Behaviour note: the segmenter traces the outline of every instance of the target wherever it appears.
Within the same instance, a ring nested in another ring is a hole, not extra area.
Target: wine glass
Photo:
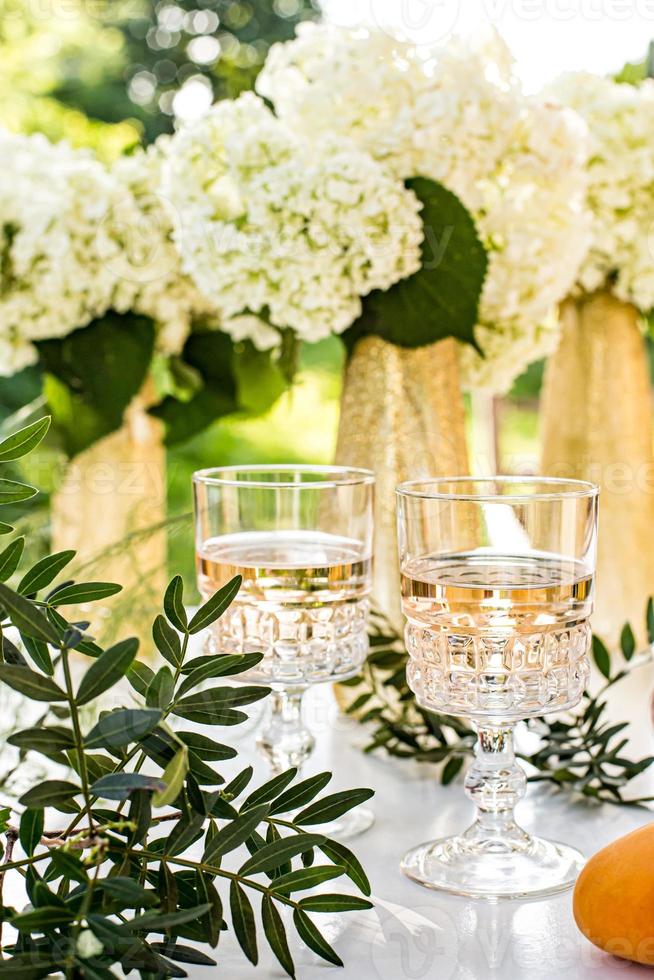
[[[514,807],[526,791],[526,776],[514,757],[513,732],[518,720],[571,708],[580,701],[589,676],[590,614],[592,609],[596,546],[598,488],[587,482],[548,478],[496,477],[481,479],[463,477],[406,482],[397,489],[399,544],[406,645],[409,653],[408,680],[420,706],[430,711],[470,718],[478,730],[476,757],[465,778],[465,790],[477,809],[476,821],[463,833],[418,846],[405,855],[401,868],[407,876],[428,887],[464,895],[494,898],[552,893],[572,885],[584,861],[573,847],[529,835],[514,820]]]
[[[240,680],[268,684],[273,690],[257,744],[275,772],[305,764],[314,747],[314,737],[303,722],[302,697],[310,685],[344,680],[359,673],[368,651],[367,622],[371,587],[374,475],[369,471],[353,467],[286,465],[220,467],[198,471],[193,475],[198,589],[205,600],[239,573],[243,580],[237,598],[208,632],[207,651],[213,654],[264,653],[257,667],[238,676]],[[351,836],[371,826],[373,814],[361,806],[343,815],[330,828],[330,835]]]

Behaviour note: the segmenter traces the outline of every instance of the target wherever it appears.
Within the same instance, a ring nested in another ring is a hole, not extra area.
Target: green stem
[[[130,761],[141,751],[140,746],[135,745],[127,755],[125,759],[120,761],[111,772],[111,775],[124,770]],[[177,684],[181,671],[181,667],[184,661],[189,641],[189,634],[186,634],[183,641],[180,662],[175,671],[174,678],[174,684]],[[67,836],[74,830],[83,815],[83,811],[76,815],[64,833]],[[141,752],[141,758],[137,764],[134,771],[138,772],[145,761],[145,755]],[[169,707],[163,711],[163,721],[167,718],[174,706],[174,700]],[[125,801],[123,801],[118,808],[119,814],[125,805]],[[91,805],[97,801],[98,797],[91,797]]]
[[[299,908],[299,904],[287,896],[281,894],[270,888],[250,879],[244,877],[235,872],[231,872],[220,867],[176,857],[166,856],[165,860],[172,864],[198,871],[204,871],[210,874],[232,880],[261,893],[265,894],[294,909]],[[130,849],[129,853],[137,857],[143,857],[149,860],[161,862],[163,859],[161,854],[141,849]]]
[[[95,833],[92,811],[92,800],[84,750],[83,738],[79,721],[79,716],[73,688],[67,649],[62,648],[62,660],[67,696],[71,714],[71,718],[76,745],[79,769],[89,826],[91,833]]]

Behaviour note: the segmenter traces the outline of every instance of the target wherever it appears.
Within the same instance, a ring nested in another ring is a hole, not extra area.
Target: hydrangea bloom
[[[9,375],[36,361],[34,341],[64,336],[113,308],[123,313],[130,309],[151,316],[159,322],[158,339],[163,350],[178,350],[188,332],[193,314],[209,312],[207,302],[181,273],[178,253],[172,242],[172,222],[163,201],[154,193],[158,164],[155,154],[143,154],[121,160],[110,170],[86,151],[74,150],[64,143],[52,144],[43,137],[0,133],[0,156],[4,164],[0,176],[0,375]]]
[[[309,342],[346,329],[361,312],[361,296],[376,288],[384,289],[419,269],[422,229],[417,198],[356,145],[332,133],[307,141],[280,122],[258,97],[248,92],[232,102],[220,102],[201,119],[178,132],[168,144],[163,169],[162,190],[181,218],[175,232],[185,271],[220,312],[222,327],[240,339],[248,335],[261,346],[269,346],[271,328],[290,328]]]
[[[588,167],[588,201],[592,214],[592,240],[579,274],[579,284],[585,291],[594,291],[609,282],[614,293],[621,299],[634,304],[643,311],[649,311],[654,305],[654,157],[652,151],[652,136],[654,132],[654,80],[646,79],[638,87],[585,73],[566,74],[554,85],[553,92],[564,104],[574,108],[585,120],[590,130],[590,153]]]
[[[98,246],[98,236],[103,237],[102,219],[112,201],[113,184],[104,167],[85,152],[72,150],[65,144],[53,145],[40,135],[26,137],[0,133],[0,157],[3,163],[0,179],[0,374],[10,374],[34,362],[37,355],[31,341],[64,335],[106,310],[113,287],[113,278],[107,266],[94,260]]]
[[[549,352],[557,342],[557,331],[551,308],[570,290],[587,244],[587,224],[583,208],[585,185],[585,135],[583,125],[572,112],[524,96],[514,76],[510,54],[496,34],[479,39],[476,44],[456,42],[422,53],[414,46],[393,39],[386,33],[308,24],[300,26],[296,40],[273,46],[258,82],[258,91],[273,102],[277,114],[292,128],[313,138],[334,131],[354,139],[397,177],[425,176],[440,182],[457,194],[473,215],[489,255],[489,268],[481,300],[478,339],[487,356],[484,361],[467,347],[462,354],[466,384],[503,392],[528,363]]]

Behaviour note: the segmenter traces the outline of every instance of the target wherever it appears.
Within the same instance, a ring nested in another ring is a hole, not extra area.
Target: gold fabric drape
[[[593,619],[594,630],[610,644],[617,644],[623,623],[630,621],[639,641],[645,642],[644,617],[647,598],[654,593],[654,460],[652,445],[651,389],[646,352],[636,309],[604,291],[567,301],[561,306],[562,334],[559,348],[548,364],[541,403],[542,469],[544,474],[589,479],[601,485],[599,528],[596,609]]]
[[[144,643],[149,641],[151,621],[161,603],[166,582],[166,537],[164,529],[150,530],[164,523],[166,515],[165,451],[162,440],[162,425],[146,412],[152,396],[147,385],[127,408],[123,426],[74,458],[66,467],[61,484],[52,497],[51,522],[53,550],[76,549],[77,555],[70,569],[83,580],[113,581],[123,585],[123,592],[77,612],[84,616],[90,611],[93,618],[93,633],[107,641],[138,634]]]
[[[458,353],[453,339],[414,349],[401,348],[376,337],[366,337],[356,344],[345,374],[336,455],[337,464],[366,467],[376,474],[374,562],[375,571],[373,595],[377,605],[397,628],[401,626],[394,488],[402,481],[424,477],[463,474],[468,472],[464,409],[460,383]]]

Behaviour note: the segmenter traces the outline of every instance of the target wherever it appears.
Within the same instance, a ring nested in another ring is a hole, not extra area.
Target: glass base
[[[347,812],[340,817],[328,823],[312,826],[308,830],[336,840],[347,840],[357,836],[369,830],[375,822],[374,812],[368,807],[361,805]]]
[[[514,836],[501,838],[493,837],[486,838],[462,836],[454,836],[423,844],[407,852],[401,864],[401,870],[408,877],[426,887],[468,897],[495,899],[541,896],[562,891],[572,886],[585,862],[583,855],[575,849],[565,844],[549,841],[520,832]]]

